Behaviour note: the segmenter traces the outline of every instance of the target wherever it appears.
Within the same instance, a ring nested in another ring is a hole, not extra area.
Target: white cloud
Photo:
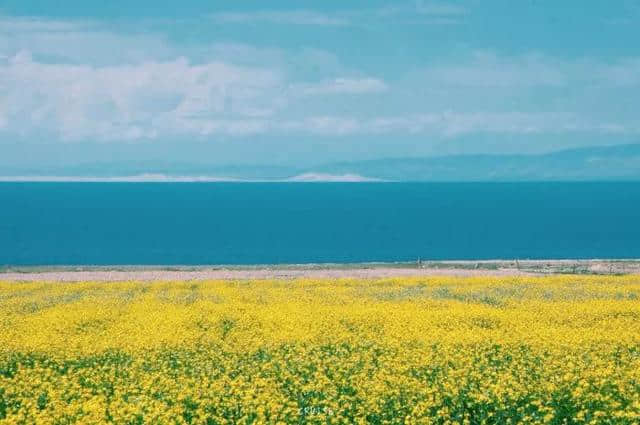
[[[87,21],[83,22],[75,22],[27,17],[2,17],[0,14],[0,21],[2,25],[0,27],[0,33],[13,33],[18,32],[22,33],[35,32],[44,32],[49,33],[74,31],[91,28],[93,24]]]
[[[572,117],[560,114],[544,114],[511,112],[489,113],[485,112],[477,113],[466,113],[444,112],[443,113],[419,114],[408,117],[375,119],[370,125],[374,132],[394,130],[403,130],[412,133],[424,133],[439,134],[449,137],[472,133],[507,133],[524,134],[556,131],[567,122],[572,122]]]
[[[303,120],[278,123],[272,129],[287,132],[304,132],[323,135],[341,136],[359,134],[370,135],[393,134],[417,134],[448,138],[468,134],[488,133],[495,134],[559,134],[584,133],[640,135],[640,125],[632,125],[613,122],[591,122],[573,114],[565,113],[484,112],[472,113],[450,112],[412,114],[404,116],[388,116],[359,119],[333,116],[310,117]]]
[[[320,96],[347,94],[362,94],[387,90],[383,81],[371,78],[354,79],[342,78],[315,83],[301,84],[288,84],[278,69],[239,66],[223,62],[192,64],[185,57],[165,62],[150,61],[137,64],[99,67],[84,65],[48,64],[35,61],[29,51],[21,51],[0,65],[0,131],[27,137],[37,134],[51,135],[65,141],[112,140],[128,141],[169,138],[177,136],[206,137],[215,135],[242,136],[271,132],[298,131],[325,134],[346,134],[354,131],[354,120],[317,117],[292,121],[277,114],[297,96]]]
[[[640,58],[620,58],[612,62],[597,61],[592,59],[582,59],[574,60],[560,59],[537,53],[512,56],[499,55],[490,51],[476,51],[468,59],[456,64],[446,63],[431,66],[414,73],[414,78],[437,85],[468,87],[505,88],[512,89],[516,87],[560,87],[572,85],[640,85]]]
[[[348,94],[355,95],[384,91],[387,87],[383,81],[372,78],[341,78],[340,73],[355,74],[343,67],[334,55],[315,49],[303,49],[292,53],[272,48],[260,49],[239,43],[220,43],[186,49],[151,33],[141,37],[138,33],[115,33],[93,22],[61,21],[0,17],[0,139],[10,137],[60,139],[68,141],[97,140],[129,141],[177,137],[242,136],[274,131],[285,117],[274,117],[298,97],[315,98]],[[302,62],[328,76],[339,75],[316,82],[298,83],[291,81],[287,68]],[[311,19],[311,14],[294,14],[299,18]],[[182,58],[183,51],[198,59]]]
[[[466,14],[466,9],[458,5],[440,2],[426,1],[416,1],[414,5],[390,6],[366,9],[344,9],[335,11],[330,14],[317,11],[300,9],[295,10],[236,12],[220,12],[210,16],[214,22],[228,24],[254,24],[263,23],[285,25],[327,26],[366,26],[381,20],[387,20],[391,18],[397,19],[410,23],[433,24],[435,25],[457,23],[460,16]]]
[[[400,3],[367,10],[367,9],[355,11],[345,12],[354,18],[365,19],[388,19],[392,18],[399,19],[407,23],[445,24],[456,23],[460,22],[460,18],[468,12],[466,8],[457,4],[430,1],[416,0],[413,5],[404,5]]]
[[[179,137],[204,138],[219,135],[232,137],[260,134],[312,134],[326,136],[341,136],[359,134],[423,134],[438,137],[452,137],[476,133],[515,134],[534,134],[555,133],[640,134],[640,126],[623,120],[589,119],[577,113],[496,110],[479,112],[455,110],[384,115],[373,112],[356,111],[357,116],[322,114],[303,108],[296,118],[289,117],[290,109],[298,109],[297,97],[315,97],[332,99],[339,95],[360,95],[391,90],[383,81],[372,78],[341,78],[303,84],[289,83],[279,69],[241,66],[215,61],[195,65],[183,57],[165,62],[151,61],[138,64],[100,67],[65,64],[48,64],[35,61],[28,51],[20,51],[0,65],[0,133],[23,136],[48,135],[67,141],[130,141]],[[637,84],[632,69],[639,62],[629,61],[592,67],[595,71],[590,78],[602,84]],[[510,87],[519,84],[517,68],[511,67],[512,78],[503,75],[503,83]],[[553,86],[565,80],[549,76],[540,77],[536,84]],[[490,88],[482,79],[470,83]],[[334,105],[342,100],[329,100],[329,105]],[[519,78],[529,78],[528,70]]]
[[[277,108],[270,93],[283,84],[280,74],[277,70],[243,67],[216,61],[195,66],[183,57],[169,62],[147,62],[139,64],[104,67],[93,67],[84,65],[50,64],[35,62],[27,51],[23,51],[10,58],[7,64],[0,67],[0,102],[5,131],[17,133],[36,132],[51,133],[67,140],[97,139],[102,140],[138,140],[184,134],[197,136],[215,133],[238,134],[257,131],[251,121],[256,116],[270,116]]]
[[[295,84],[290,87],[293,94],[308,96],[334,94],[353,94],[380,93],[385,91],[389,88],[383,81],[373,78],[335,78],[337,79],[328,80],[317,83]]]
[[[360,119],[346,117],[324,116],[313,116],[297,120],[287,120],[277,123],[274,128],[278,131],[288,133],[303,133],[323,135],[345,135],[361,133],[361,127],[362,123]]]
[[[50,20],[31,18],[4,17],[0,14],[0,56],[11,57],[24,50],[31,52],[36,59],[43,58],[48,62],[83,63],[103,66],[138,62],[148,60],[168,60],[177,57],[177,52],[161,35],[136,31],[123,33],[103,24],[81,20]]]
[[[285,11],[266,11],[244,12],[223,12],[211,15],[212,20],[219,23],[242,23],[242,24],[259,22],[275,24],[309,25],[326,26],[343,26],[349,23],[345,18],[334,16],[310,10],[287,10]]]
[[[620,135],[640,134],[635,114],[640,96],[640,58],[634,57],[606,61],[558,59],[538,53],[510,56],[480,50],[459,61],[441,61],[411,73],[404,72],[389,82],[346,67],[335,54],[311,49],[290,50],[256,47],[230,42],[190,48],[170,43],[159,36],[111,32],[91,22],[72,22],[0,17],[0,141],[17,138],[77,141],[131,141],[157,139],[236,137],[263,134],[336,136],[382,134],[422,134],[442,138],[478,133],[515,134],[551,134],[584,133]],[[442,4],[424,3],[420,12],[437,18],[465,14],[464,10]],[[321,25],[325,17],[299,11],[290,15],[264,15],[261,19],[297,19]],[[376,9],[380,16],[404,13],[402,8]],[[341,19],[353,19],[346,10]]]

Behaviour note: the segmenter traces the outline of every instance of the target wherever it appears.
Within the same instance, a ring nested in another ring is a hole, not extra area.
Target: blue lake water
[[[0,265],[220,264],[310,263],[315,262],[409,261],[419,259],[640,258],[640,183],[181,183],[0,183]]]

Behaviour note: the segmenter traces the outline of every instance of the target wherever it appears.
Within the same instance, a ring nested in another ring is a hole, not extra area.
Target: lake
[[[595,183],[555,183],[0,183],[0,265],[156,265],[243,264],[394,261],[454,259],[499,259],[640,258],[640,183],[609,182]]]

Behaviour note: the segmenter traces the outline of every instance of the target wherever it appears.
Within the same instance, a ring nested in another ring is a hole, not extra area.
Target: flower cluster
[[[414,278],[367,280],[342,279],[231,281],[80,283],[0,283],[0,423],[15,424],[274,424],[305,423],[328,424],[640,424],[640,276],[557,276],[542,277]]]

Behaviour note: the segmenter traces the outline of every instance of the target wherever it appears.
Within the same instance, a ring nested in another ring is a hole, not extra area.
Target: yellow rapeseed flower
[[[445,424],[562,423],[637,424],[640,419],[640,276],[582,276],[558,275],[549,277],[395,278],[364,281],[355,279],[316,279],[245,281],[75,283],[41,282],[28,283],[0,282],[0,424],[143,424],[288,424],[292,423]]]

